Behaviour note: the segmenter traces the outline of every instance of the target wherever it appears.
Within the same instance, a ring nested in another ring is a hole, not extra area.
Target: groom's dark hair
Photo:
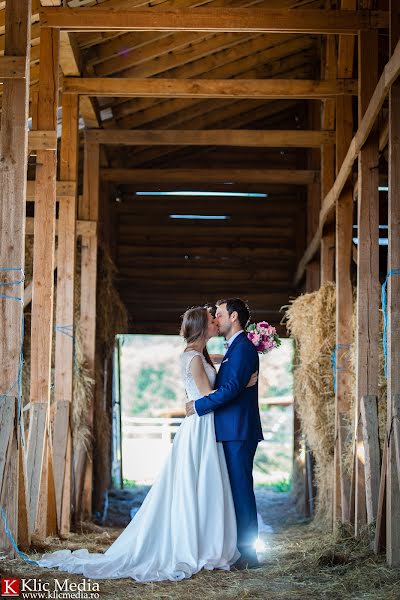
[[[245,329],[250,319],[250,311],[248,305],[244,301],[239,298],[230,298],[228,299],[221,299],[216,302],[216,306],[219,306],[223,304],[227,304],[227,310],[230,316],[233,312],[237,312],[239,321],[242,328]]]

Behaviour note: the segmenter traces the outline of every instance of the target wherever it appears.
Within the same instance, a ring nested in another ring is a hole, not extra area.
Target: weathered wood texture
[[[55,476],[55,488],[58,525],[60,533],[66,534],[70,529],[71,481],[71,434],[69,414],[73,396],[74,346],[75,333],[74,310],[76,233],[77,200],[75,196],[60,197],[59,206],[58,231],[57,265],[56,345],[55,362],[55,399],[57,407],[54,419],[54,432],[53,437]],[[63,97],[63,113],[60,164],[60,179],[76,182],[78,174],[78,97],[73,95]]]
[[[366,505],[366,494],[372,493],[374,498],[378,494],[378,490],[366,490],[365,474],[366,466],[363,457],[363,421],[359,419],[361,397],[378,396],[379,348],[379,313],[380,299],[379,276],[379,168],[378,131],[375,125],[360,151],[358,159],[358,203],[357,220],[358,224],[357,269],[357,313],[355,342],[357,350],[356,375],[355,420],[357,426],[355,433],[357,449],[355,469],[355,532],[357,536],[367,522],[372,523],[376,518],[376,503],[370,500]],[[359,126],[367,109],[378,80],[378,36],[375,31],[366,36],[361,32],[358,39],[359,99]],[[374,486],[379,479],[379,465],[378,472],[371,474],[370,484]],[[371,467],[377,468],[374,462]]]
[[[23,287],[25,215],[26,176],[28,144],[27,135],[27,124],[29,95],[29,72],[26,79],[12,79],[3,82],[3,104],[1,116],[0,149],[1,166],[0,171],[0,283],[21,281],[21,284],[8,285],[0,288],[5,295],[23,298]],[[18,379],[22,330],[23,301],[1,298],[0,303],[0,321],[2,325],[0,340],[0,398],[0,405],[12,412],[11,428],[1,426],[1,439],[4,431],[8,431],[4,438],[7,444],[0,457],[0,465],[2,469],[0,480],[0,504],[4,509],[8,527],[14,539],[18,539],[18,510],[19,490],[20,466],[18,447],[21,443],[18,421],[20,417],[19,408],[15,401],[18,391]],[[22,3],[17,0],[8,0],[5,15],[5,23],[4,52],[6,57],[16,57],[24,62],[25,70],[29,64],[31,1]],[[16,555],[11,543],[5,533],[3,519],[0,519],[0,549],[11,557]]]
[[[166,11],[135,9],[130,10],[84,9],[60,8],[51,10],[41,9],[40,14],[41,25],[48,27],[54,27],[70,31],[120,30],[129,31],[194,31],[225,32],[230,31],[308,33],[356,33],[360,30],[369,30],[388,26],[388,13],[381,11],[323,11],[302,9],[294,11],[280,10],[227,8],[219,9],[178,9]]]
[[[48,533],[47,526],[48,497],[53,495],[48,486],[48,478],[51,478],[47,434],[49,413],[51,374],[51,355],[53,324],[54,261],[56,206],[56,150],[39,150],[37,156],[35,202],[35,215],[32,316],[31,323],[31,380],[30,391],[31,413],[28,446],[28,468],[31,527],[42,540]],[[56,131],[57,124],[59,43],[59,31],[42,28],[40,51],[40,76],[38,102],[37,130]],[[33,413],[36,409],[35,419]]]
[[[95,380],[95,350],[96,328],[96,301],[97,279],[97,256],[98,244],[97,235],[82,236],[81,280],[80,327],[82,332],[83,350],[90,376]],[[85,143],[84,165],[84,190],[81,204],[78,210],[78,216],[82,219],[91,220],[97,222],[99,213],[99,174],[100,160],[98,143],[89,143]],[[91,445],[88,452],[84,446],[77,448],[75,472],[76,492],[75,502],[77,519],[90,517],[92,512],[93,462],[93,449]],[[93,417],[95,388],[93,383],[88,420],[89,431],[93,433]]]
[[[392,87],[389,96],[389,180],[388,229],[389,244],[388,253],[388,272],[400,268],[400,109],[400,84],[397,80]],[[400,274],[389,277],[387,288],[387,407],[388,431],[392,431],[394,415],[394,402],[400,393],[400,385],[398,369],[400,362],[400,338],[398,333],[400,329]],[[390,434],[387,458],[387,492],[386,496],[387,538],[386,550],[387,554],[387,561],[390,566],[400,566],[400,511],[399,476],[395,456],[395,443],[394,436]],[[397,12],[397,2],[391,1],[391,8],[390,48],[393,52],[393,56],[400,50],[400,21]]]

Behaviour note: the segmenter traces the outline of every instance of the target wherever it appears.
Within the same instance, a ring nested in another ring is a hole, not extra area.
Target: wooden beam
[[[0,56],[0,80],[25,78],[27,73],[27,68],[26,61],[25,57],[21,56]]]
[[[76,190],[76,181],[56,181],[56,194],[57,200],[64,197],[74,197]],[[27,180],[27,194],[26,202],[35,202],[35,195],[36,181],[32,180]]]
[[[209,145],[222,146],[269,147],[292,147],[317,148],[324,143],[334,143],[334,131],[298,130],[285,130],[279,131],[269,130],[265,131],[243,130],[210,130],[204,131],[196,130],[113,130],[91,129],[85,133],[87,141],[91,141],[103,144],[118,145],[184,145],[205,146]]]
[[[96,221],[86,220],[76,220],[76,236],[83,236],[88,237],[97,235],[97,225]],[[34,225],[35,219],[32,217],[26,217],[26,226],[25,231],[26,235],[34,235]],[[56,224],[56,228],[55,233],[57,237],[58,234],[59,220],[57,218]]]
[[[184,80],[160,78],[154,79],[100,78],[85,78],[65,77],[64,82],[63,93],[70,93],[100,97],[155,97],[178,98],[256,98],[269,99],[278,98],[282,99],[293,98],[319,99],[335,96],[339,94],[357,95],[357,82],[350,80],[323,81],[287,79],[257,80],[245,79],[223,80],[202,79]]]
[[[96,329],[96,301],[97,279],[97,256],[98,244],[97,235],[82,238],[81,275],[80,326],[82,334],[83,350],[90,378],[95,381]],[[84,148],[84,187],[82,200],[77,214],[80,218],[97,222],[99,214],[99,173],[100,165],[99,144],[86,142]],[[78,519],[90,517],[92,513],[93,463],[93,447],[87,448],[82,445],[77,449],[75,468],[75,497],[76,515]],[[89,431],[93,434],[94,414],[95,383],[93,384],[91,397],[89,401],[88,424]]]
[[[349,33],[357,34],[359,30],[369,30],[388,27],[388,13],[383,11],[327,11],[300,9],[295,10],[226,8],[218,9],[178,9],[166,11],[147,9],[120,10],[80,8],[57,8],[53,9],[41,9],[40,14],[41,26],[53,27],[69,31],[186,31],[222,32],[303,33],[330,34]]]
[[[335,259],[335,233],[333,229],[325,227],[321,240],[320,254],[321,284],[327,281],[334,281],[335,277],[334,261]],[[330,143],[328,142],[321,145],[321,203],[333,185],[335,177],[335,149],[334,142]],[[328,36],[325,38],[323,62],[324,76],[326,80],[335,80],[337,77],[337,56],[335,36]],[[322,104],[321,125],[322,130],[333,130],[335,127],[336,99],[325,99]],[[326,8],[330,8],[332,4],[328,1]]]
[[[30,391],[31,417],[29,425],[28,466],[30,509],[30,524],[40,539],[44,539],[48,533],[47,522],[48,496],[52,496],[53,491],[48,489],[48,477],[51,477],[46,435],[48,423],[50,400],[51,366],[51,355],[53,324],[54,257],[55,241],[56,199],[56,150],[39,150],[37,154],[35,200],[35,221],[33,283],[31,354],[33,358],[31,366],[31,382]],[[57,131],[59,31],[42,28],[40,46],[40,72],[37,123],[37,130]]]
[[[400,160],[400,82],[396,81],[392,87],[389,96],[389,152],[388,233],[389,242],[388,251],[388,272],[400,268],[400,172],[399,168]],[[396,416],[395,400],[399,398],[400,390],[400,385],[398,369],[400,362],[400,276],[395,273],[388,278],[387,289],[387,423],[388,431],[392,432],[393,420]],[[388,564],[392,567],[400,567],[400,502],[399,485],[400,477],[397,470],[395,442],[393,433],[389,438],[387,460],[386,529],[387,533],[386,554]],[[393,51],[393,58],[400,47],[400,22],[397,2],[391,0],[391,21],[389,45],[389,51]]]
[[[30,130],[28,134],[28,150],[30,154],[35,150],[57,150],[57,131],[46,131]]]
[[[384,102],[389,92],[391,87],[396,80],[400,73],[400,41],[396,47],[391,58],[386,65],[373,94],[370,102],[359,127],[357,132],[350,143],[348,151],[333,186],[325,198],[321,207],[319,228],[299,264],[293,284],[297,285],[304,273],[305,266],[312,258],[319,249],[323,226],[331,215],[335,205],[352,171],[353,164],[357,160],[360,150],[365,143],[373,127]]]
[[[379,136],[376,125],[359,152],[358,163],[358,191],[357,220],[358,224],[357,267],[357,312],[355,342],[357,350],[356,359],[355,435],[357,451],[355,458],[355,536],[360,535],[367,521],[370,525],[376,518],[377,503],[366,505],[366,465],[363,454],[363,422],[359,419],[361,398],[378,396],[379,352],[380,335],[379,328],[379,309],[380,303],[379,270],[379,154],[378,146]],[[370,32],[367,38],[364,33],[360,31],[358,58],[359,80],[359,122],[360,126],[378,80],[378,32]],[[371,483],[376,482],[376,473],[371,473]],[[378,496],[378,490],[373,490],[373,494]],[[377,467],[373,462],[372,467]]]
[[[3,104],[1,114],[0,149],[0,265],[1,269],[0,280],[3,285],[9,282],[22,282],[5,285],[2,289],[5,295],[23,298],[23,272],[25,249],[25,211],[26,177],[28,144],[27,135],[27,125],[29,101],[29,71],[31,1],[6,0],[4,49],[6,57],[22,57],[27,75],[26,79],[11,79],[3,82]],[[19,449],[21,442],[19,422],[22,418],[21,407],[17,401],[20,360],[22,333],[23,303],[4,298],[0,302],[0,319],[2,332],[0,338],[0,386],[2,398],[0,411],[3,419],[5,408],[9,409],[9,435],[3,434],[7,429],[1,420],[1,450],[5,439],[7,443],[6,454],[0,457],[0,469],[3,458],[4,462],[0,479],[0,502],[3,507],[9,530],[14,539],[18,540],[18,521],[19,479],[25,474],[20,472]],[[5,532],[3,519],[0,519],[0,549],[9,557],[14,559],[17,555],[14,548]]]
[[[211,183],[238,182],[244,183],[248,182],[267,183],[280,183],[290,185],[306,185],[318,180],[318,172],[310,170],[298,170],[294,171],[278,169],[274,170],[252,169],[159,169],[131,169],[107,168],[100,171],[101,178],[105,181],[117,182],[121,184],[125,183],[160,182],[169,182],[173,183],[188,182],[207,182]]]
[[[79,49],[76,44],[70,33],[63,31],[60,34],[60,64],[64,77],[71,76],[80,76],[81,72],[80,56]],[[90,98],[84,96],[80,98],[79,105],[79,111],[83,118],[86,127],[97,127],[99,124],[96,111],[93,102]]]
[[[349,326],[353,311],[351,272],[353,209],[351,182],[346,181],[336,203],[335,267],[336,271],[336,343],[335,347],[336,367],[334,473],[334,507],[333,522],[349,522],[351,518],[351,483],[344,464],[345,449],[350,443],[352,432],[348,424],[352,386],[349,364],[349,354],[353,338],[353,332]],[[339,96],[336,100],[336,176],[341,166],[353,134],[352,102],[349,97]],[[354,43],[346,43],[342,35],[339,41],[338,66],[338,74],[351,77],[354,58]],[[323,225],[320,213],[320,228],[322,233]],[[355,1],[349,0],[346,7]]]
[[[77,196],[68,196],[60,199],[58,224],[57,271],[56,335],[55,364],[55,382],[54,397],[56,404],[53,439],[55,476],[55,490],[58,528],[61,534],[67,534],[70,530],[72,482],[71,477],[71,455],[72,441],[69,415],[73,394],[74,350],[74,300],[75,278],[76,228]],[[76,182],[78,177],[78,140],[79,100],[77,96],[65,95],[63,99],[61,150],[60,163],[60,179]]]

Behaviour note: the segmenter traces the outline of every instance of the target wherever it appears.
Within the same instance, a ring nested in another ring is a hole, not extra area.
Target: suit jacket
[[[250,388],[245,388],[252,374],[259,369],[259,358],[256,348],[243,332],[234,339],[227,352],[221,364],[216,381],[217,390],[213,393],[205,396],[195,401],[195,409],[199,417],[214,411],[214,418],[216,437],[216,441],[253,440],[263,440],[263,435],[261,425],[258,402],[258,383]]]

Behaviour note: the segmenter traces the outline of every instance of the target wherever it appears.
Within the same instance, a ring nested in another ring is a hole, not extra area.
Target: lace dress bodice
[[[189,401],[196,400],[204,395],[199,392],[199,391],[192,375],[190,367],[191,360],[197,355],[200,356],[203,362],[206,373],[210,382],[211,389],[214,389],[216,377],[216,371],[212,366],[208,364],[204,357],[199,351],[192,351],[183,352],[180,357],[181,365],[181,373],[182,379],[186,392]]]

